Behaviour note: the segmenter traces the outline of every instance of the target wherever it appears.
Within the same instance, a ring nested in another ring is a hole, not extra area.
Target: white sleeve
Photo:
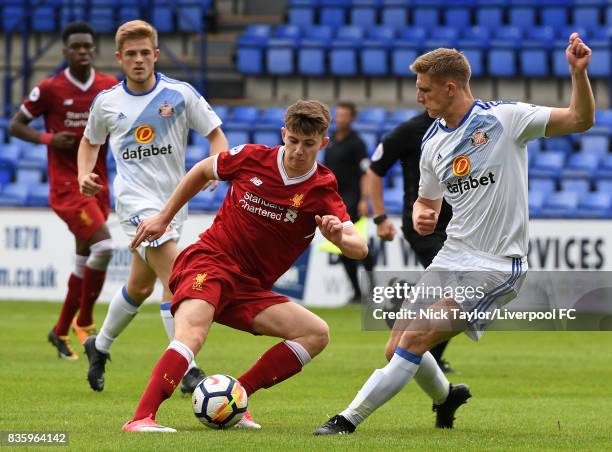
[[[93,102],[90,108],[89,115],[86,128],[85,127],[84,135],[92,145],[101,145],[105,143],[109,132],[103,112],[102,99],[98,98],[93,100]]]
[[[187,105],[186,109],[188,126],[204,136],[208,136],[211,132],[222,124],[222,122],[207,101],[192,88],[188,90],[187,99]]]
[[[440,183],[432,167],[432,159],[429,157],[427,152],[423,151],[420,161],[420,168],[419,195],[420,197],[433,200],[443,198],[443,192],[441,188]]]
[[[519,143],[522,143],[545,136],[545,130],[550,117],[551,107],[536,106],[536,105],[519,102],[513,105],[513,118],[510,132],[513,139]]]

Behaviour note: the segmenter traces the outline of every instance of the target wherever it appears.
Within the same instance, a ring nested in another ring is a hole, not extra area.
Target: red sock
[[[188,363],[184,356],[173,349],[167,349],[154,368],[148,384],[139,402],[139,404],[132,420],[144,419],[150,415],[155,419],[156,413],[162,402],[171,396],[173,392],[180,383],[188,367]]]
[[[277,344],[264,353],[254,365],[241,376],[238,379],[245,389],[248,396],[262,388],[268,388],[285,380],[301,371],[302,367],[301,363],[293,351],[283,342]]]
[[[85,265],[82,289],[79,315],[77,319],[77,325],[82,326],[88,326],[94,323],[93,320],[93,308],[103,286],[106,272],[92,269]]]
[[[79,308],[82,288],[82,279],[72,273],[68,281],[68,290],[60,314],[58,321],[55,327],[55,333],[59,336],[64,336],[68,335],[70,324]]]

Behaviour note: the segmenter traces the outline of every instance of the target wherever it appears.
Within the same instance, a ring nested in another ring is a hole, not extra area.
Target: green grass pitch
[[[468,450],[495,449],[612,450],[612,332],[488,332],[478,344],[460,335],[447,349],[447,357],[458,371],[450,381],[469,383],[473,396],[469,403],[459,409],[455,430],[440,431],[433,428],[434,417],[429,400],[413,382],[363,424],[354,435],[335,437],[312,437],[313,428],[346,406],[374,368],[385,365],[383,353],[387,332],[363,332],[358,308],[316,310],[330,325],[332,340],[328,348],[297,376],[273,388],[258,392],[249,402],[254,418],[264,426],[261,431],[213,431],[201,426],[192,413],[189,399],[177,393],[160,408],[158,422],[179,429],[177,434],[127,434],[120,431],[121,425],[129,419],[147,382],[152,367],[167,345],[156,305],[147,305],[115,344],[107,371],[106,389],[101,393],[91,392],[86,381],[86,357],[78,346],[79,360],[75,362],[60,361],[45,336],[58,315],[59,303],[0,302],[0,431],[68,431],[70,449],[99,451],[190,450]],[[203,351],[196,360],[209,373],[224,373],[239,377],[276,339],[256,337],[215,324]],[[95,314],[100,325],[108,306],[98,305]]]

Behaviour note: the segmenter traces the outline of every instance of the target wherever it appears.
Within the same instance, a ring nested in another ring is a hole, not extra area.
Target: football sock
[[[71,322],[79,308],[82,289],[82,278],[79,278],[76,274],[72,273],[69,278],[68,283],[68,290],[61,310],[60,315],[55,327],[55,333],[59,336],[64,336],[68,335]]]
[[[106,271],[95,270],[86,265],[84,272],[79,313],[76,323],[80,326],[88,326],[93,324],[93,307],[101,291],[105,279]]]
[[[434,357],[430,352],[426,352],[422,357],[421,363],[415,375],[415,380],[421,388],[433,401],[437,405],[444,403],[448,395],[450,387],[449,382],[437,363]]]
[[[96,338],[95,347],[100,351],[108,354],[111,346],[118,336],[127,326],[137,313],[139,306],[127,293],[125,286],[116,292],[110,303],[107,314],[101,329]]]
[[[179,384],[188,366],[188,363],[193,360],[193,354],[189,348],[184,344],[176,340],[171,342],[168,348],[164,353],[154,368],[148,384],[140,400],[132,421],[147,418],[150,414],[154,420],[156,413],[162,402],[171,396],[173,392]]]
[[[174,339],[174,319],[170,311],[171,307],[171,302],[162,302],[160,306],[160,313],[163,325],[170,342]],[[188,366],[187,373],[191,369],[197,366],[195,360],[192,360]]]
[[[413,354],[407,350],[397,347],[394,355],[390,361],[384,368],[375,370],[360,390],[355,398],[351,403],[348,408],[341,412],[340,414],[356,426],[362,422],[378,408],[388,401],[404,387],[416,373],[419,367],[421,360],[421,356]]]
[[[262,388],[268,388],[283,381],[301,371],[302,367],[310,361],[311,357],[302,345],[294,341],[287,340],[275,345],[264,353],[254,365],[241,376],[238,379],[245,389],[248,396]]]

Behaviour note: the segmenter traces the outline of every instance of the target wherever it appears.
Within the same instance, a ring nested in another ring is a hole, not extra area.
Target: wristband
[[[39,140],[40,144],[49,145],[50,145],[54,134],[46,132],[44,133],[43,133],[39,136]]]
[[[373,218],[374,223],[377,225],[381,224],[383,222],[388,218],[386,214],[382,214]]]

